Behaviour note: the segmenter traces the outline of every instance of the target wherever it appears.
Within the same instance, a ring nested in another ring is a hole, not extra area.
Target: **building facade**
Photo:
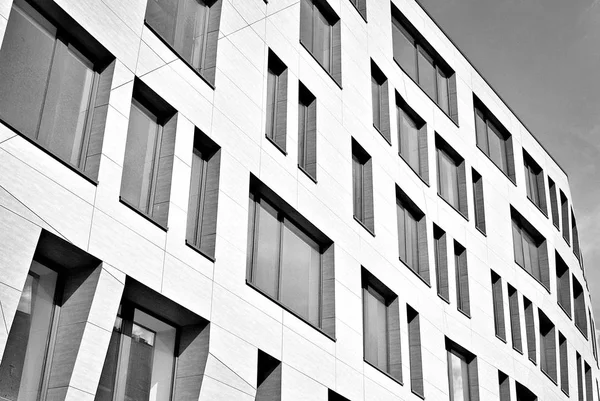
[[[0,400],[164,401],[169,400],[600,400],[595,327],[567,175],[415,0],[0,0]]]

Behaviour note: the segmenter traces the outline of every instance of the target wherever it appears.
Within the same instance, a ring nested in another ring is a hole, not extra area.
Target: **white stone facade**
[[[300,3],[296,0],[223,0],[217,55],[217,69],[214,90],[143,24],[147,0],[54,0],[116,58],[97,186],[0,123],[0,336],[1,356],[41,231],[48,231],[104,262],[71,376],[52,398],[93,401],[125,279],[129,276],[210,322],[210,347],[199,400],[253,400],[256,392],[258,348],[282,362],[281,400],[326,400],[328,388],[353,401],[421,399],[411,392],[406,304],[419,311],[425,399],[449,400],[445,335],[477,356],[480,400],[499,400],[498,369],[511,377],[512,399],[516,399],[515,379],[536,394],[539,400],[567,400],[567,395],[540,370],[539,361],[535,365],[495,336],[490,268],[519,291],[548,316],[568,342],[570,399],[577,399],[576,351],[592,368],[594,400],[598,400],[597,380],[600,375],[590,341],[583,336],[557,304],[555,250],[564,258],[572,274],[583,284],[586,307],[592,305],[584,273],[571,247],[548,219],[526,196],[521,148],[525,149],[572,202],[567,175],[414,0],[391,0],[456,72],[459,125],[454,124],[393,61],[390,4],[389,0],[367,0],[367,23],[348,0],[326,0],[341,19],[343,89],[339,87],[299,42]],[[329,338],[246,284],[246,267],[250,173],[254,175],[332,240],[335,246],[335,340]],[[133,86],[136,75],[179,112],[167,232],[118,202]],[[429,288],[398,259],[395,185],[399,186],[427,216],[429,262],[433,264],[433,223],[445,230],[449,242],[455,239],[467,249],[471,306],[470,318],[457,311],[453,258],[449,258],[450,304],[437,297],[435,279]],[[363,361],[361,265],[367,269],[399,296],[404,385],[400,384]],[[185,245],[185,236],[194,128],[198,128],[222,148],[215,257],[213,262]],[[390,105],[395,105],[394,90],[427,122],[431,185],[426,185],[398,155],[396,108],[390,107],[391,147],[372,126],[370,75],[371,58],[388,77]],[[550,293],[514,262],[509,205],[514,206],[547,240],[550,271]],[[438,132],[466,161],[470,220],[465,219],[437,195],[434,136]],[[264,137],[268,49],[272,50],[288,66],[287,156]],[[516,186],[476,146],[473,92],[512,134],[515,159]],[[317,98],[317,184],[297,168],[297,102],[300,80]],[[373,158],[374,237],[353,219],[351,137],[357,140]],[[471,166],[483,176],[487,233],[486,237],[475,228]],[[0,0],[0,41],[6,29],[13,0]],[[507,337],[510,331],[508,300],[504,291]],[[521,311],[523,337],[525,342],[525,320]]]

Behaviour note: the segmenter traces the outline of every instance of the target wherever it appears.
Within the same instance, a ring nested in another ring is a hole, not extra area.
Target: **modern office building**
[[[567,175],[415,0],[0,0],[0,400],[152,401],[275,400],[451,400],[458,401],[573,400],[598,401],[598,369],[595,328]]]

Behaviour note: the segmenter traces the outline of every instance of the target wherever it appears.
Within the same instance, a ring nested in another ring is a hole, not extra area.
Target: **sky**
[[[600,116],[600,0],[418,0],[421,4],[523,122],[568,174],[587,278],[592,298],[595,320],[600,321],[600,211]]]

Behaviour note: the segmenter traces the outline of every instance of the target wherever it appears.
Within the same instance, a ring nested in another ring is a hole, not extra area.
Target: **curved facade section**
[[[353,400],[599,400],[595,326],[567,175],[415,0],[302,0],[298,1],[182,0],[116,2],[105,0],[0,0],[0,314],[0,398],[8,400]]]

